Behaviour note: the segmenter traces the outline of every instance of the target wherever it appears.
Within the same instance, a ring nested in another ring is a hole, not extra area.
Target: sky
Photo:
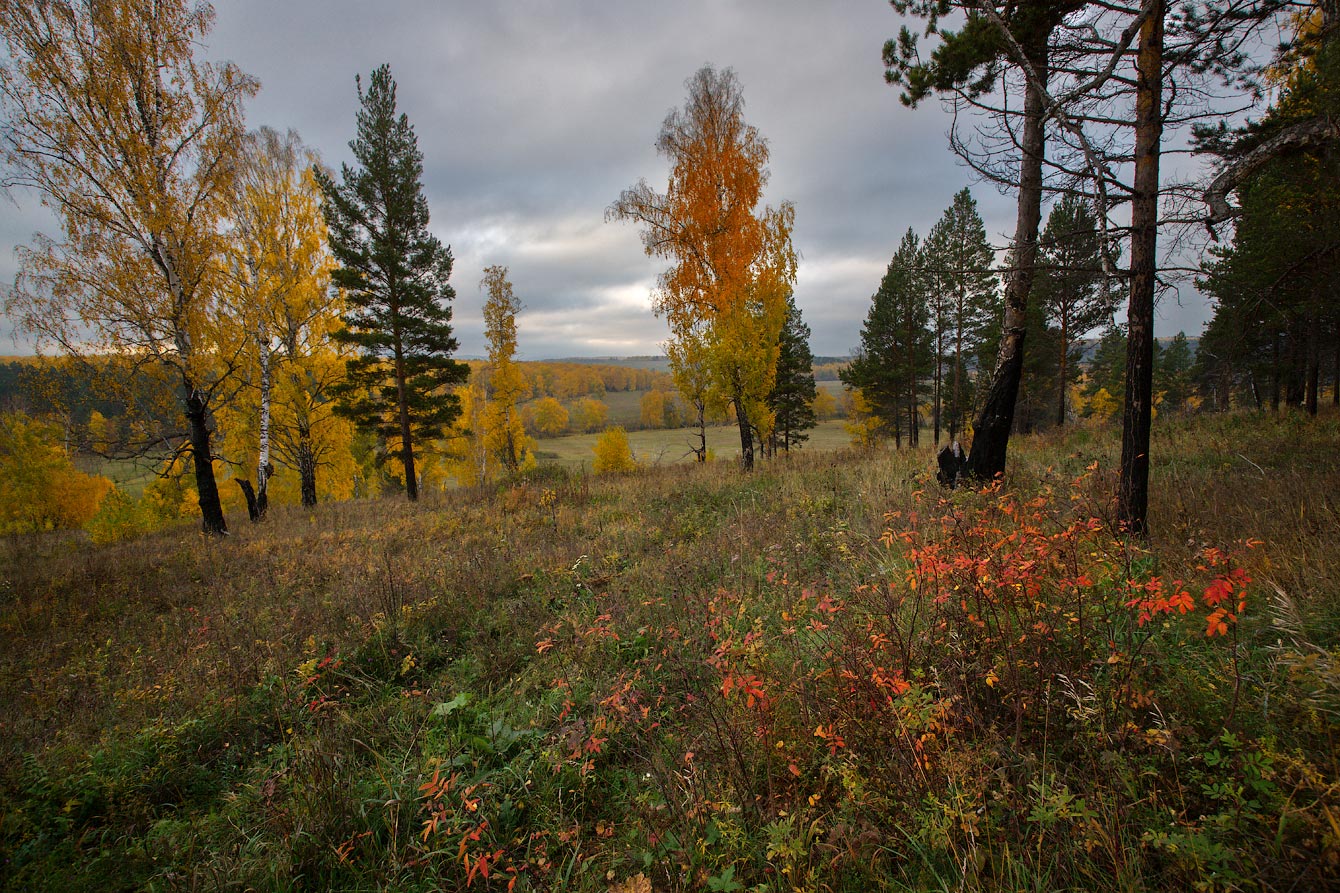
[[[454,322],[463,358],[485,353],[479,282],[485,265],[504,264],[525,310],[517,317],[522,359],[660,354],[668,329],[652,314],[650,295],[664,262],[645,256],[635,225],[605,221],[605,209],[640,178],[663,191],[669,168],[653,143],[667,113],[684,102],[686,79],[703,64],[733,68],[743,88],[746,119],[768,140],[771,154],[767,203],[793,202],[797,210],[793,244],[801,256],[795,292],[816,355],[845,355],[855,346],[870,299],[902,234],[910,226],[924,236],[963,186],[970,186],[993,244],[1004,246],[1013,228],[1014,198],[973,179],[947,146],[948,114],[934,101],[909,110],[883,78],[881,48],[902,22],[885,0],[682,0],[670,4],[635,0],[508,0],[502,2],[319,0],[218,0],[216,25],[198,54],[207,60],[229,60],[260,80],[263,89],[247,106],[247,126],[294,130],[333,168],[350,161],[357,103],[355,76],[389,62],[401,107],[417,132],[433,232],[454,251]],[[58,236],[54,221],[32,194],[14,192],[0,206],[0,285],[7,288],[16,271],[15,249],[38,231]],[[1161,301],[1155,334],[1198,333],[1210,314],[1202,298],[1185,288],[1180,298]],[[32,345],[0,316],[0,354],[32,353]]]

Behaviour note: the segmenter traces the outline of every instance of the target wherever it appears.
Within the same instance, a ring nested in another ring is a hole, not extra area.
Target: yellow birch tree
[[[220,349],[217,329],[220,229],[242,125],[242,103],[259,85],[232,65],[197,62],[193,52],[213,25],[212,7],[183,0],[44,0],[0,0],[0,31],[9,59],[0,66],[1,140],[13,180],[34,190],[59,218],[65,241],[43,237],[20,253],[21,272],[5,308],[27,332],[73,356],[111,354],[158,366],[172,375],[181,397],[204,530],[219,534],[227,531],[212,463],[210,415],[229,384],[234,357]]]
[[[326,494],[338,497],[351,492],[354,470],[350,447],[354,433],[352,424],[335,414],[331,389],[341,381],[352,348],[330,338],[342,325],[343,299],[331,286],[332,259],[326,247],[326,228],[320,207],[320,193],[313,174],[318,159],[292,130],[285,135],[264,127],[246,138],[231,206],[232,229],[225,258],[231,290],[227,304],[242,358],[246,397],[223,415],[231,455],[258,469],[253,512],[263,516],[268,499],[268,482],[274,471],[270,451],[297,476],[299,499],[309,508],[318,502],[318,466],[336,476]]]
[[[487,406],[484,423],[486,448],[497,457],[503,468],[514,473],[527,464],[534,462],[530,441],[526,434],[518,404],[526,395],[527,388],[525,379],[515,360],[517,345],[516,315],[523,307],[515,295],[505,266],[492,265],[485,269],[481,287],[488,295],[483,307],[489,362],[487,374]]]

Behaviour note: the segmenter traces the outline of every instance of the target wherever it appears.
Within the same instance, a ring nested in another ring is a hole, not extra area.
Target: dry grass
[[[719,592],[753,605],[770,588],[764,574],[782,572],[818,591],[849,592],[885,570],[878,542],[888,511],[917,512],[917,492],[934,489],[932,452],[831,450],[827,430],[816,432],[811,448],[742,477],[731,462],[653,465],[634,475],[606,478],[555,468],[497,487],[432,496],[413,506],[395,498],[324,506],[312,511],[279,506],[261,526],[235,522],[233,535],[216,543],[185,527],[97,549],[75,536],[9,538],[0,551],[0,793],[37,809],[29,780],[36,764],[45,774],[94,773],[89,755],[113,751],[151,730],[207,722],[191,758],[216,773],[198,800],[160,805],[184,795],[99,793],[104,802],[134,801],[143,816],[182,815],[181,840],[232,840],[203,817],[240,795],[251,804],[273,773],[288,779],[317,751],[376,785],[394,754],[402,781],[387,780],[408,811],[422,776],[431,705],[466,689],[498,711],[525,711],[536,724],[560,674],[573,691],[597,691],[639,668],[628,651],[652,623],[692,631]],[[1340,642],[1340,515],[1340,416],[1267,423],[1236,417],[1163,422],[1157,427],[1150,560],[1168,577],[1191,573],[1201,549],[1257,538],[1251,571],[1287,601],[1302,646],[1332,653]],[[1117,446],[1113,431],[1080,430],[1061,437],[1021,438],[1012,445],[1010,487],[1024,495],[1070,479],[1098,461],[1086,507],[1105,513]],[[599,802],[573,802],[560,786],[553,814],[566,822],[639,820],[613,806],[643,795],[619,788],[661,757],[635,748],[618,767],[577,786]],[[112,854],[148,851],[145,820],[118,820],[114,812],[87,816],[69,834],[11,823],[5,830],[10,856],[27,840],[66,841],[53,859],[86,852],[89,829],[115,830]],[[312,691],[295,670],[330,654],[359,667],[327,721],[301,707]],[[539,656],[535,644],[576,618],[622,631],[616,643],[575,638]],[[398,868],[368,869],[353,886],[380,887],[428,877],[406,862]],[[183,888],[203,882],[201,875],[170,875],[144,861],[120,883],[156,876],[160,886]],[[267,848],[252,877],[295,877],[297,849],[280,858]],[[1245,642],[1266,650],[1279,635],[1264,607]],[[316,813],[351,835],[360,833],[355,802],[348,813]],[[408,846],[417,832],[375,827],[384,848]],[[633,432],[634,450],[644,455],[675,432]],[[188,860],[240,872],[242,863],[210,850]],[[637,837],[635,827],[597,847],[623,872],[614,844]],[[604,890],[602,875],[572,875],[565,884]],[[332,873],[334,844],[309,857]],[[246,740],[254,750],[222,761],[223,749]],[[564,438],[576,464],[584,438]],[[682,669],[688,693],[702,666]],[[699,867],[719,879],[719,865],[706,858]],[[257,812],[257,840],[271,833]]]

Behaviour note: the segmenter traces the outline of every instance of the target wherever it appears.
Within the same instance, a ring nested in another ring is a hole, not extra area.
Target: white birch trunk
[[[264,504],[270,464],[271,381],[271,353],[266,323],[263,319],[257,326],[257,343],[259,354],[260,376],[260,407],[259,430],[258,472],[258,498]]]

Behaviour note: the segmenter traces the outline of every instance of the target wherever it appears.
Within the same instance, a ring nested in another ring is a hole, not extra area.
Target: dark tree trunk
[[[249,518],[253,523],[259,521],[262,513],[259,508],[257,496],[256,492],[249,480],[244,478],[237,478],[236,481],[242,491],[247,504]]]
[[[1309,314],[1308,321],[1305,409],[1309,416],[1316,417],[1318,410],[1318,394],[1320,379],[1320,327],[1321,323],[1318,314],[1314,311]]]
[[[1280,341],[1281,335],[1277,329],[1273,334],[1272,345],[1272,370],[1270,404],[1271,413],[1279,413],[1283,379]]]
[[[1284,402],[1287,407],[1302,407],[1304,402],[1307,361],[1307,337],[1296,324],[1289,334],[1285,359],[1285,383]]]
[[[408,406],[405,382],[406,374],[398,346],[395,369],[398,398],[398,409],[401,438],[401,456],[404,473],[407,499],[412,502],[418,499],[418,486],[412,440],[412,428]]]
[[[1332,329],[1333,348],[1332,401],[1333,406],[1340,407],[1340,318],[1337,319]]]
[[[943,367],[942,330],[941,323],[937,319],[935,340],[936,350],[933,392],[933,444],[938,449],[941,437],[942,390],[943,376]]]
[[[199,507],[201,511],[203,529],[207,534],[223,535],[227,533],[227,524],[222,508],[212,462],[211,437],[208,422],[208,410],[203,397],[188,381],[185,386],[188,395],[185,400],[186,415],[189,425],[190,437]]]
[[[742,469],[747,472],[753,470],[754,464],[753,432],[743,403],[739,398],[735,398],[733,402],[736,412],[741,441],[741,457]]]
[[[952,391],[952,401],[948,429],[949,438],[951,442],[958,439],[959,431],[963,412],[961,392],[961,381],[963,373],[962,362],[962,343],[963,329],[961,320],[963,311],[960,300],[957,315],[955,341],[955,352]]]
[[[302,428],[299,432],[298,465],[300,480],[301,501],[303,506],[309,508],[317,505],[316,458],[311,445],[311,435],[309,430]]]
[[[1148,534],[1149,451],[1152,414],[1153,329],[1156,280],[1160,145],[1162,133],[1161,91],[1165,5],[1158,0],[1141,29],[1137,59],[1135,166],[1132,198],[1131,285],[1128,313],[1126,380],[1117,518],[1131,534],[1144,537]]]
[[[698,443],[697,447],[692,447],[695,457],[695,461],[699,463],[706,463],[708,451],[706,442],[705,427],[705,400],[697,399],[692,402],[696,412],[696,419],[693,426]]]
[[[1068,336],[1068,314],[1062,313],[1060,323],[1060,338],[1061,352],[1059,364],[1058,403],[1057,428],[1064,427],[1066,421],[1067,373],[1069,345]]]
[[[1020,181],[1011,268],[1005,291],[1005,309],[1001,342],[988,393],[974,424],[974,435],[968,462],[970,475],[981,480],[989,480],[1004,472],[1024,360],[1027,304],[1035,274],[1042,195],[1042,165],[1045,146],[1045,102],[1037,89],[1026,91],[1021,139]],[[1040,47],[1031,54],[1030,62],[1045,86],[1048,62],[1045,35]]]

